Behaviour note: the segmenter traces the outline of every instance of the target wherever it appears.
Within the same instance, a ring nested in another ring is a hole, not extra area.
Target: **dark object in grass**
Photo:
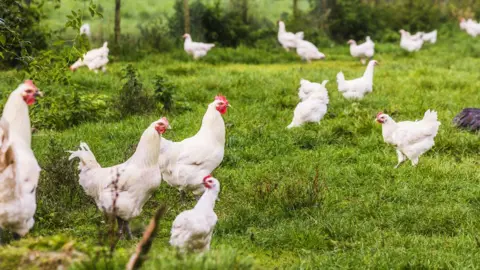
[[[453,120],[453,123],[458,127],[471,130],[471,131],[475,131],[480,130],[480,109],[478,108],[465,108],[458,114],[457,114]]]

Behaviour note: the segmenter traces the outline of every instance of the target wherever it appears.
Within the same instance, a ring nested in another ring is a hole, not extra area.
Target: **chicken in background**
[[[369,36],[367,36],[365,42],[359,45],[358,46],[355,40],[350,40],[346,43],[350,45],[350,54],[353,56],[351,57],[360,58],[361,63],[364,64],[366,63],[366,59],[371,59],[374,55],[374,51],[375,45],[373,41],[371,40]]]
[[[307,122],[319,122],[325,115],[327,110],[327,106],[329,102],[328,92],[325,86],[328,80],[324,80],[321,84],[311,82],[307,80],[302,79],[300,83],[302,85],[299,89],[299,97],[301,101],[296,107],[294,111],[294,115],[293,119],[291,123],[287,128],[298,127]]]
[[[403,49],[408,51],[409,52],[419,51],[422,48],[423,44],[424,41],[420,38],[416,39],[412,39],[409,33],[406,31],[402,29],[398,31],[401,33],[400,47]]]
[[[18,239],[28,233],[34,224],[34,216],[36,209],[36,190],[41,170],[31,148],[31,127],[28,106],[32,105],[36,102],[36,98],[43,95],[30,79],[22,83],[18,88],[11,93],[5,105],[0,123],[0,229],[9,231],[13,233],[14,239]]]
[[[457,127],[467,129],[472,131],[476,131],[480,130],[480,108],[465,108],[458,114],[457,114],[453,120],[453,122]]]
[[[319,51],[317,47],[312,43],[308,41],[304,40],[297,40],[296,49],[297,54],[303,59],[301,60],[305,60],[309,63],[313,60],[320,60],[325,59],[325,55]]]
[[[294,34],[291,32],[286,32],[286,30],[285,23],[282,21],[278,21],[278,27],[279,25],[278,34],[278,40],[279,42],[286,51],[289,51],[289,49],[295,49],[297,46],[297,41],[299,40],[303,40],[304,36],[304,32],[298,32]]]
[[[97,162],[95,156],[86,143],[81,142],[79,150],[75,151],[70,151],[70,160],[76,158],[80,159],[79,166],[79,182],[88,196],[93,197],[98,207],[101,211],[111,215],[115,215],[119,227],[119,231],[122,236],[127,232],[127,237],[131,239],[132,237],[128,221],[140,214],[143,206],[150,197],[153,192],[158,188],[161,182],[161,175],[158,165],[162,136],[169,127],[169,121],[164,117],[152,123],[143,133],[137,146],[135,153],[124,163],[112,167],[104,168]]]
[[[471,19],[465,20],[465,18],[461,18],[460,21],[460,27],[461,29],[466,31],[470,36],[475,37],[478,35],[480,35],[480,24],[476,21]]]
[[[86,35],[89,39],[91,36],[90,25],[87,23],[86,23],[82,25],[80,29],[80,35]]]
[[[171,233],[170,244],[178,249],[182,252],[205,252],[209,250],[212,237],[213,231],[217,222],[217,216],[214,211],[215,202],[220,191],[220,184],[218,180],[209,175],[203,178],[203,184],[206,190],[198,201],[193,209],[184,211],[177,216],[174,221],[172,226]]]
[[[192,55],[194,59],[197,59],[206,56],[208,51],[212,49],[215,45],[216,44],[203,43],[197,42],[193,42],[191,36],[187,33],[183,35],[184,40],[185,38],[184,45],[184,50],[188,53],[186,54]]]
[[[422,120],[418,120],[414,122],[410,121],[395,122],[389,115],[379,112],[376,117],[376,121],[382,124],[382,134],[385,142],[395,146],[399,163],[394,167],[396,168],[408,158],[411,162],[413,166],[417,166],[420,156],[429,150],[434,146],[434,139],[438,132],[439,127],[441,123],[437,119],[437,112],[429,110],[427,110]]]
[[[173,142],[163,138],[160,153],[159,164],[163,179],[171,186],[178,188],[181,194],[182,200],[186,191],[192,191],[195,196],[199,197],[205,190],[202,178],[202,175],[208,175],[219,166],[222,161],[224,156],[225,140],[225,124],[222,115],[226,113],[227,109],[230,105],[228,101],[224,96],[218,95],[208,106],[206,113],[204,114],[201,127],[197,134],[180,142]]]
[[[340,91],[346,99],[362,99],[366,93],[372,92],[373,88],[373,83],[374,67],[379,63],[375,60],[371,60],[368,64],[364,73],[362,77],[352,80],[346,80],[342,71],[337,74],[337,81],[339,93]]]
[[[74,71],[80,67],[85,66],[97,73],[100,68],[104,72],[106,72],[106,66],[109,61],[108,59],[109,51],[108,46],[108,42],[104,42],[103,46],[99,48],[90,50],[85,54],[83,55],[83,59],[79,58],[70,68],[71,71]]]
[[[434,30],[434,31],[427,33],[423,33],[422,38],[423,41],[426,42],[430,42],[431,44],[435,44],[437,40],[437,30]]]

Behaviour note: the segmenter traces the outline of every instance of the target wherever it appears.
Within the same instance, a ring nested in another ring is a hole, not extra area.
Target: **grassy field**
[[[142,231],[158,206],[164,202],[169,209],[161,224],[159,233],[144,269],[308,269],[363,268],[388,269],[448,268],[471,269],[480,266],[479,246],[480,208],[479,135],[459,130],[452,126],[451,120],[462,108],[479,106],[480,77],[478,73],[480,44],[464,34],[444,35],[440,32],[438,45],[427,45],[418,53],[407,55],[395,44],[378,44],[375,59],[381,63],[375,71],[373,92],[358,102],[347,101],[337,91],[335,75],[342,70],[347,78],[359,77],[365,68],[349,55],[346,45],[320,50],[327,55],[327,60],[310,64],[303,63],[294,55],[279,48],[268,52],[244,48],[236,49],[215,48],[207,57],[199,61],[192,61],[179,50],[169,54],[155,55],[131,63],[137,68],[146,87],[151,89],[155,74],[166,74],[178,88],[177,97],[188,102],[191,110],[167,116],[174,128],[165,134],[166,138],[178,141],[196,134],[207,105],[218,92],[225,95],[233,106],[224,117],[227,128],[226,152],[223,163],[213,174],[223,185],[215,210],[219,218],[210,253],[203,255],[177,256],[168,244],[171,223],[177,214],[195,204],[193,200],[185,204],[180,203],[177,191],[164,183],[147,204],[141,216],[132,222],[135,238],[131,241],[121,240],[112,265],[120,270],[138,243]],[[98,242],[99,225],[105,220],[92,202],[67,210],[49,210],[44,207],[52,201],[61,204],[69,202],[68,194],[51,194],[40,197],[35,227],[25,240],[0,249],[0,269],[16,268],[20,263],[24,268],[41,267],[41,260],[32,262],[25,258],[37,251],[65,251],[66,242],[87,254]],[[87,142],[103,166],[111,166],[124,161],[146,127],[162,115],[150,114],[117,121],[91,122],[63,131],[41,130],[34,135],[33,148],[40,164],[46,164],[52,152],[50,142],[52,138],[58,143],[60,155],[68,155],[61,151],[75,149],[81,140]],[[419,119],[428,108],[436,110],[442,123],[434,148],[423,156],[415,169],[408,162],[398,169],[392,169],[397,161],[394,149],[382,142],[381,127],[373,121],[377,112],[384,111],[398,121]],[[327,115],[320,123],[287,130],[297,103],[297,91],[301,77],[318,83],[326,79],[330,98]],[[101,93],[116,99],[123,84],[121,80],[122,70],[128,63],[120,60],[112,62],[107,73],[95,75],[83,69],[72,75],[72,83],[83,93]],[[13,70],[0,73],[2,93],[13,90],[21,79],[21,73]],[[48,183],[41,180],[39,191],[47,193]],[[74,269],[86,269],[85,265],[74,265]],[[73,177],[65,182],[78,181]]]

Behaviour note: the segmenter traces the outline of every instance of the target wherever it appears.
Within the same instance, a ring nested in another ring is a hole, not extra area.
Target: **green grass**
[[[164,202],[170,207],[163,220],[145,269],[266,269],[279,268],[296,269],[373,268],[377,269],[446,268],[472,269],[480,265],[478,229],[480,225],[479,151],[480,135],[459,130],[452,126],[451,120],[462,108],[479,106],[480,77],[478,73],[480,46],[464,34],[450,35],[440,32],[438,45],[426,45],[422,51],[409,55],[401,51],[397,44],[378,44],[375,58],[381,63],[375,71],[373,92],[358,102],[347,101],[337,91],[335,75],[342,70],[347,78],[359,77],[365,68],[349,56],[347,46],[320,49],[328,56],[326,61],[307,64],[280,49],[267,52],[243,48],[235,49],[216,48],[205,58],[199,61],[189,60],[182,51],[149,56],[132,64],[137,68],[146,87],[151,89],[155,74],[166,74],[178,87],[178,96],[188,101],[193,110],[168,116],[173,127],[164,136],[177,141],[196,134],[206,107],[217,93],[224,93],[233,107],[224,117],[227,128],[226,152],[223,163],[213,174],[223,185],[215,210],[219,218],[210,252],[205,255],[193,255],[186,258],[178,257],[168,244],[171,223],[177,214],[194,206],[193,200],[184,206],[178,201],[178,192],[164,183],[147,204],[141,216],[132,222],[136,237],[133,241],[121,240],[119,253],[115,256],[116,268],[120,269],[139,240],[140,233],[158,206]],[[33,149],[41,165],[47,159],[49,141],[53,137],[65,151],[76,148],[81,140],[87,142],[103,166],[110,166],[124,161],[146,127],[161,114],[131,117],[125,120],[88,123],[60,132],[43,130],[33,136]],[[98,225],[104,219],[92,202],[67,212],[55,212],[36,217],[37,223],[25,241],[0,249],[0,255],[15,266],[27,252],[24,248],[37,249],[36,238],[41,236],[54,239],[59,235],[76,241],[80,250],[88,253],[97,242]],[[442,124],[433,149],[421,157],[418,167],[414,168],[408,163],[397,169],[392,169],[397,160],[394,149],[383,142],[380,126],[374,122],[375,113],[382,111],[389,113],[397,121],[420,119],[426,109],[436,109]],[[327,79],[330,98],[327,115],[319,124],[311,124],[287,131],[297,101],[297,93],[300,77],[317,82]],[[128,64],[118,59],[109,66],[109,73],[96,75],[83,69],[72,75],[72,80],[83,93],[105,93],[115,99],[122,87],[121,70]],[[15,71],[2,72],[0,86],[3,91],[14,90],[22,75]],[[59,205],[69,200],[62,194],[53,194]],[[57,251],[59,245],[52,245],[51,239],[49,249]]]

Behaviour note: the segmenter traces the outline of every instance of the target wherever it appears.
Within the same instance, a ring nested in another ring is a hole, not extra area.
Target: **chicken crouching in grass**
[[[375,60],[371,60],[368,64],[364,73],[362,77],[352,80],[345,80],[343,72],[338,72],[337,77],[338,91],[341,92],[344,97],[348,99],[361,99],[368,93],[372,92],[373,88],[373,84],[374,68],[379,63]]]
[[[220,184],[218,180],[209,175],[203,178],[203,184],[206,190],[205,191],[193,209],[185,211],[179,214],[175,219],[172,226],[171,233],[170,244],[178,249],[182,252],[205,252],[209,250],[212,237],[213,231],[217,222],[217,216],[214,211],[215,202],[220,191]]]
[[[473,131],[477,131],[480,130],[480,108],[465,108],[458,114],[457,114],[453,120],[453,122],[456,126],[461,128],[466,129]]]
[[[197,134],[180,142],[172,142],[162,137],[162,141],[159,162],[159,166],[162,173],[163,180],[171,186],[178,188],[181,194],[182,200],[186,191],[192,191],[197,198],[204,192],[205,188],[202,177],[202,175],[208,175],[219,166],[222,161],[224,156],[225,140],[225,124],[222,115],[226,113],[227,109],[230,105],[228,101],[224,96],[218,95],[213,102],[209,104],[206,112],[203,117],[201,127]]]
[[[5,105],[0,123],[0,230],[7,230],[13,233],[14,239],[18,239],[28,233],[34,224],[34,216],[36,209],[36,190],[41,170],[31,148],[31,130],[28,106],[32,105],[36,102],[36,98],[42,94],[31,80],[27,80],[14,90],[10,95]]]
[[[91,70],[93,70],[96,74],[100,68],[104,72],[106,72],[106,66],[109,61],[108,56],[109,55],[108,42],[105,42],[102,47],[88,51],[87,53],[83,55],[83,58],[78,59],[70,68],[71,71],[76,71],[79,67],[86,66]]]
[[[324,80],[321,84],[311,82],[307,80],[302,79],[300,83],[301,87],[299,89],[299,97],[302,101],[296,105],[294,112],[293,120],[287,128],[298,127],[307,122],[319,122],[323,118],[327,111],[327,106],[329,102],[328,92],[325,86],[328,80]]]
[[[394,167],[396,168],[408,158],[411,162],[413,166],[417,166],[420,156],[429,150],[434,146],[434,139],[438,132],[439,127],[441,123],[437,119],[437,112],[429,110],[427,110],[424,115],[423,119],[413,122],[411,121],[395,122],[389,115],[379,112],[376,117],[376,121],[382,124],[382,133],[385,143],[395,145],[398,159],[398,164]]]
[[[209,50],[210,50],[216,45],[214,44],[205,43],[197,42],[193,42],[191,37],[190,34],[184,34],[183,37],[185,39],[184,44],[184,50],[195,59],[197,59],[206,56]]]
[[[79,177],[80,184],[88,195],[94,198],[98,208],[107,214],[116,216],[118,222],[120,234],[123,235],[126,231],[128,239],[132,237],[129,225],[129,220],[137,216],[141,213],[143,206],[150,197],[154,190],[159,187],[161,180],[161,175],[158,165],[158,158],[160,153],[161,137],[169,127],[169,121],[164,117],[157,121],[153,122],[143,133],[133,156],[124,163],[108,168],[102,168],[91,151],[86,143],[81,143],[78,151],[69,151],[71,154],[69,159],[79,158],[79,167],[80,172]],[[117,190],[112,193],[113,185],[115,185]]]

